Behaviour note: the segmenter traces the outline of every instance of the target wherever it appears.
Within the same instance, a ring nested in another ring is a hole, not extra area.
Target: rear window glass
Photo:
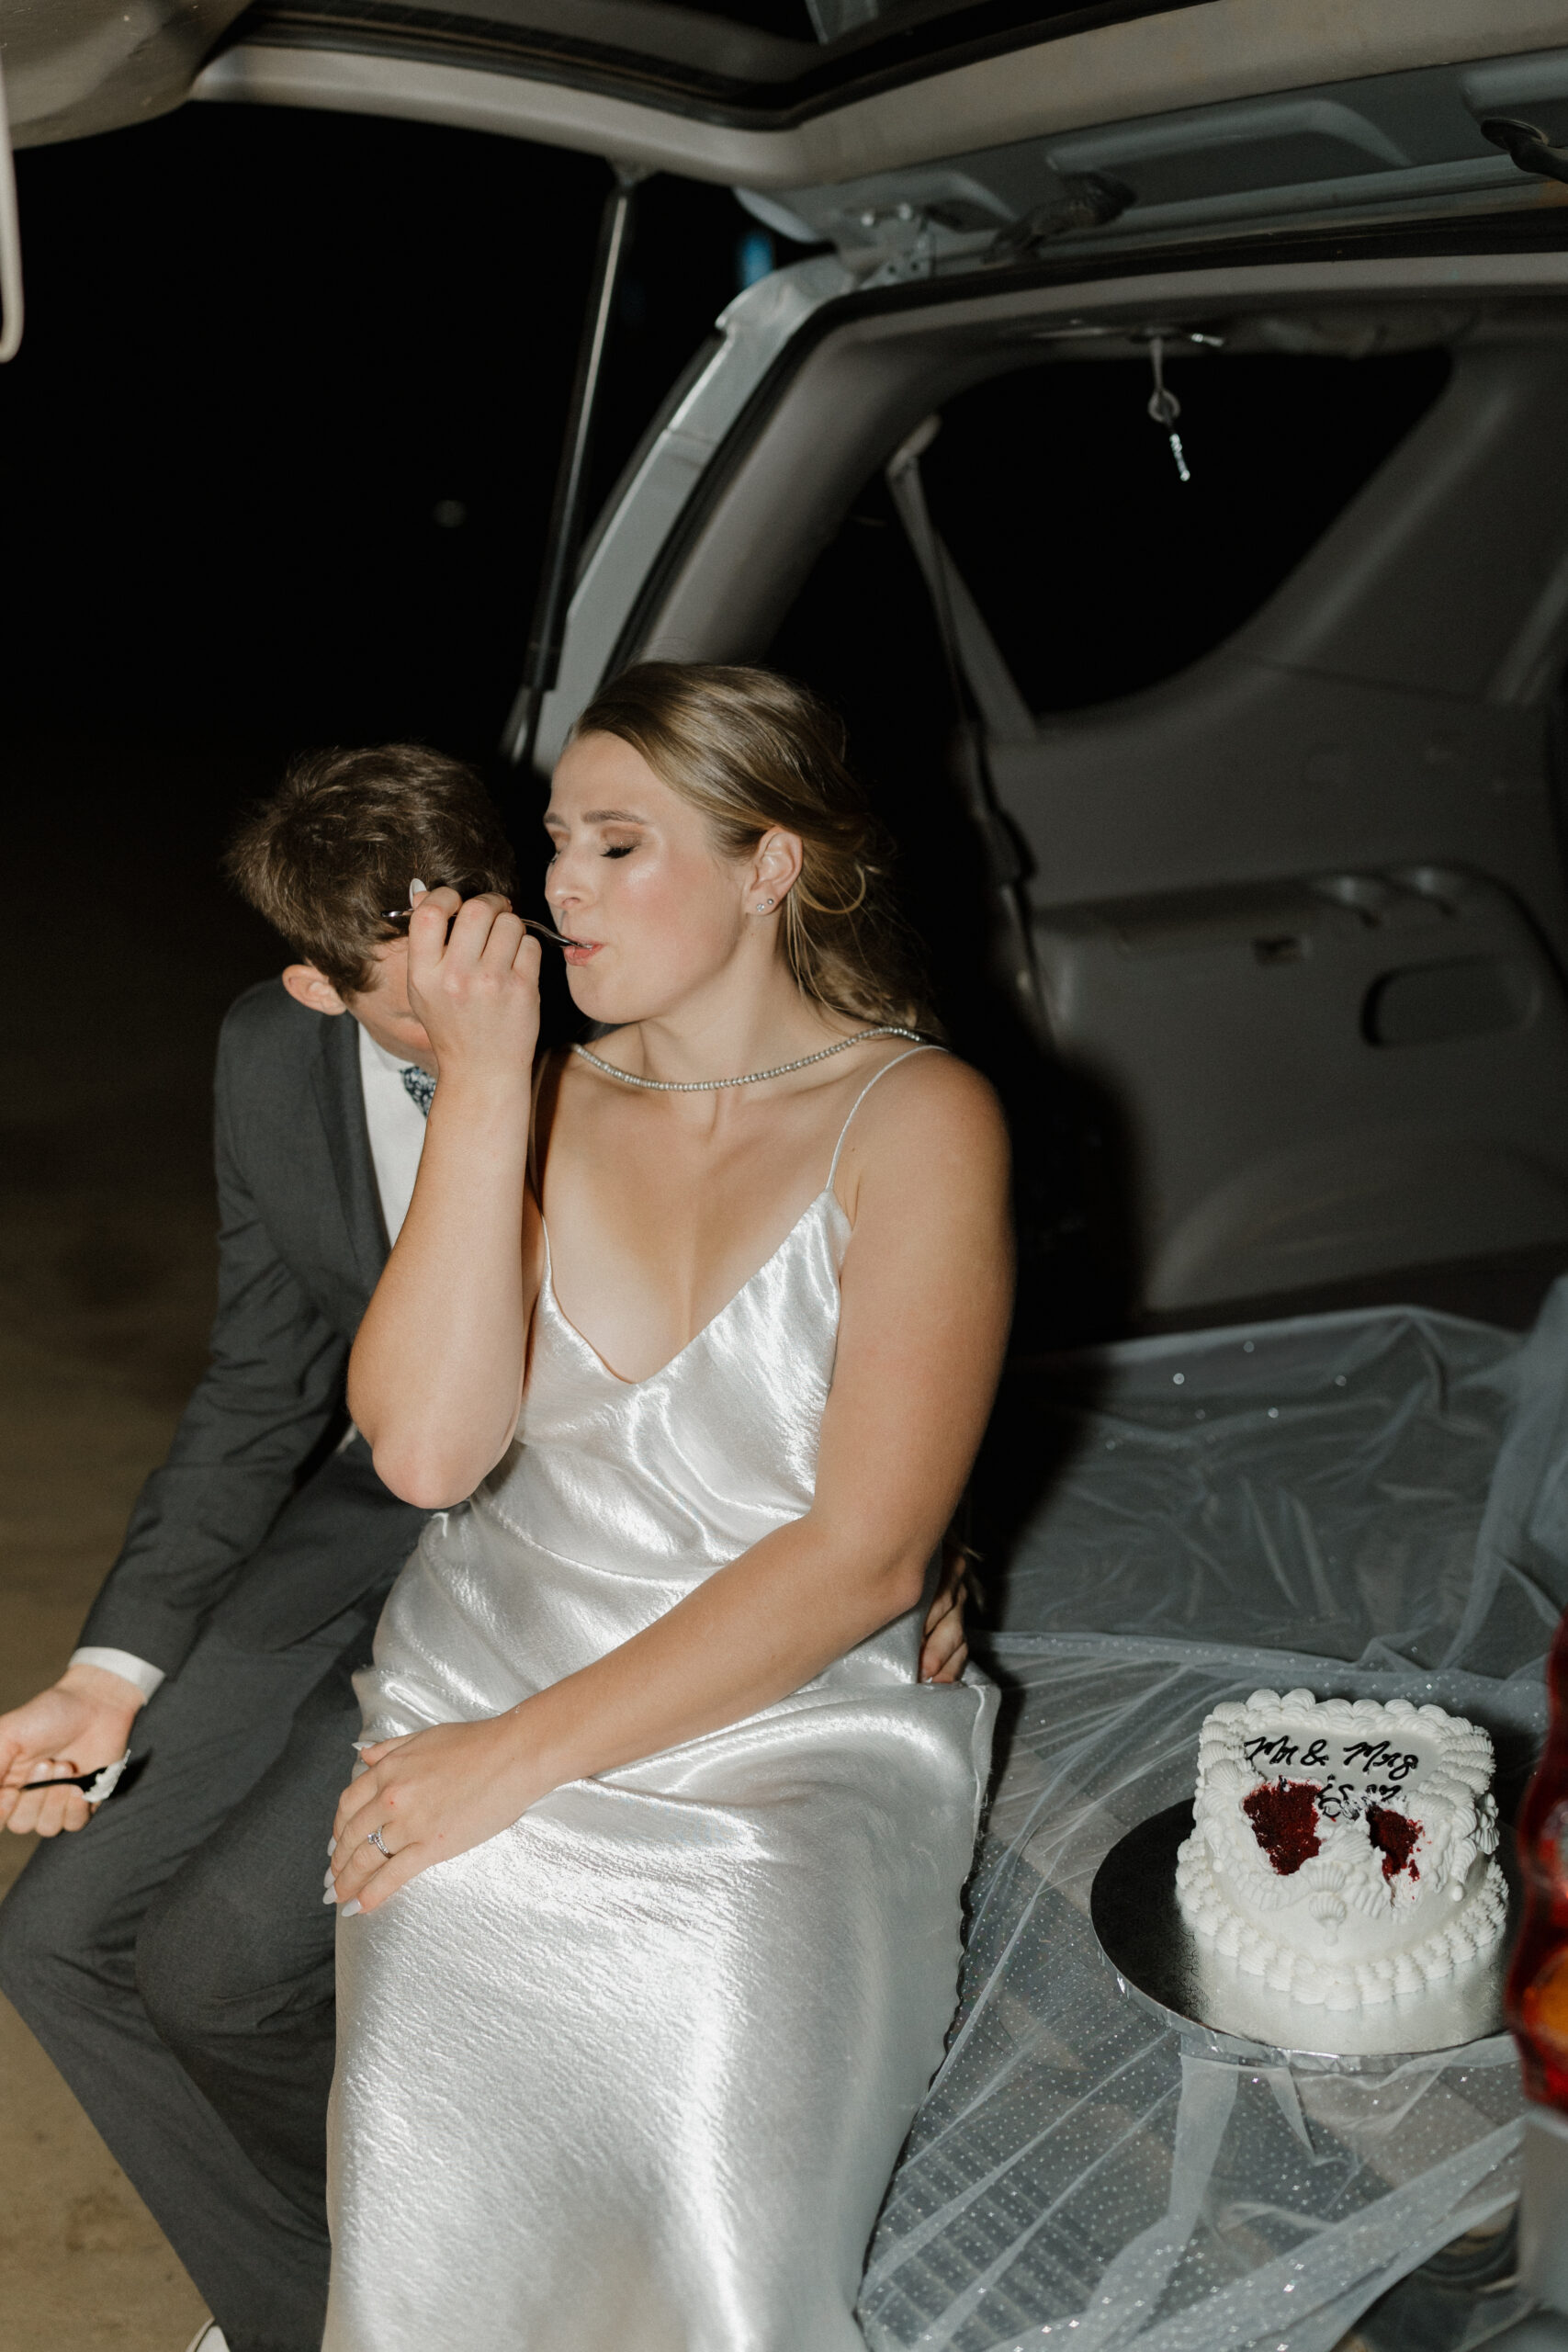
[[[1147,413],[1153,374],[1145,361],[1066,360],[994,379],[951,401],[922,468],[931,510],[1032,709],[1045,714],[1111,700],[1173,675],[1226,639],[1259,608],[1433,402],[1450,372],[1446,351],[1352,358],[1259,356],[1168,356],[1165,381],[1182,405],[1176,424],[1190,480],[1182,481],[1167,433]]]

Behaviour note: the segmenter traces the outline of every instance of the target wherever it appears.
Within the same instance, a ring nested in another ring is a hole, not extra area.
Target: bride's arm
[[[539,1280],[539,1237],[525,1198],[532,1065],[538,1032],[538,946],[497,897],[460,901],[444,888],[423,897],[410,922],[409,994],[437,1056],[438,1080],[410,1211],[358,1332],[350,1361],[347,1403],[385,1484],[405,1500],[434,1510],[465,1499],[505,1452],[519,1413],[528,1325]]]
[[[954,1508],[985,1427],[1006,1342],[1012,1291],[1006,1137],[991,1091],[964,1065],[931,1057],[874,1093],[851,1135],[855,1228],[843,1270],[841,1319],[833,1385],[823,1423],[814,1506],[708,1578],[654,1624],[598,1661],[492,1720],[439,1726],[367,1750],[370,1768],[345,1792],[338,1813],[338,1896],[372,1907],[422,1869],[495,1835],[554,1787],[623,1766],[740,1720],[787,1695],[920,1598],[926,1567]],[[365,1841],[378,1826],[394,1859],[387,1862]]]

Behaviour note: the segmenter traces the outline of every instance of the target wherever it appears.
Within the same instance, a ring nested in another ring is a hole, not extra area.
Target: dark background
[[[216,859],[242,808],[272,784],[290,752],[313,744],[421,739],[476,760],[503,797],[535,872],[542,836],[493,751],[521,670],[607,171],[596,158],[443,129],[304,111],[189,106],[154,124],[17,158],[29,318],[21,354],[0,376],[0,475],[11,592],[0,747],[21,826],[16,852],[37,872],[80,876],[97,898],[154,888],[222,921],[231,939],[220,988],[276,968],[277,945],[216,882]],[[609,358],[589,512],[609,488],[659,401],[738,288],[740,245],[758,232],[728,191],[660,177],[642,190]]]
[[[594,159],[473,133],[322,113],[193,105],[152,125],[18,158],[28,302],[28,339],[0,384],[7,524],[25,598],[14,620],[7,704],[48,723],[64,710],[94,727],[197,729],[283,744],[412,735],[483,755],[497,737],[519,670],[607,169]],[[657,400],[737,288],[737,245],[750,225],[728,192],[660,177],[644,189],[610,362],[595,483],[607,488]]]
[[[419,738],[475,759],[503,793],[515,783],[492,755],[521,669],[599,217],[611,175],[599,160],[502,139],[320,112],[190,106],[151,125],[17,157],[28,316],[21,354],[0,373],[0,484],[7,586],[0,743],[11,879],[22,885],[5,963],[21,1061],[7,1093],[13,1186],[159,1187],[207,1198],[208,1070],[223,1006],[285,960],[278,944],[219,881],[216,862],[242,808],[274,785],[289,753],[310,745]],[[755,230],[728,191],[660,178],[642,190],[612,347],[591,505],[610,486],[649,415],[739,285],[739,243]],[[529,796],[511,811],[533,858],[541,841]]]

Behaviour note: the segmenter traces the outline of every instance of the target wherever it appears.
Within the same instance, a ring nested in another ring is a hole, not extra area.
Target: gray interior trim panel
[[[210,63],[193,85],[195,97],[378,113],[468,127],[639,161],[694,177],[764,189],[821,185],[984,147],[1221,100],[1440,63],[1490,58],[1561,44],[1565,33],[1561,0],[1384,0],[1376,11],[1352,8],[1326,20],[1320,0],[1205,0],[1172,14],[1104,27],[953,69],[778,129],[745,129],[547,80],[332,50],[269,48],[243,41]]]

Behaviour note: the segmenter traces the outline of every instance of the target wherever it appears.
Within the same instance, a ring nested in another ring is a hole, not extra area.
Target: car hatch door
[[[630,0],[17,0],[7,11],[5,62],[16,143],[39,144],[149,119],[189,96],[325,107],[429,119],[555,143],[754,190],[799,191],[1134,117],[1427,64],[1537,49],[1562,37],[1556,0],[1385,0],[1373,11],[1327,12],[1314,0],[1117,0],[1079,7],[1056,0],[713,0],[702,6]]]

